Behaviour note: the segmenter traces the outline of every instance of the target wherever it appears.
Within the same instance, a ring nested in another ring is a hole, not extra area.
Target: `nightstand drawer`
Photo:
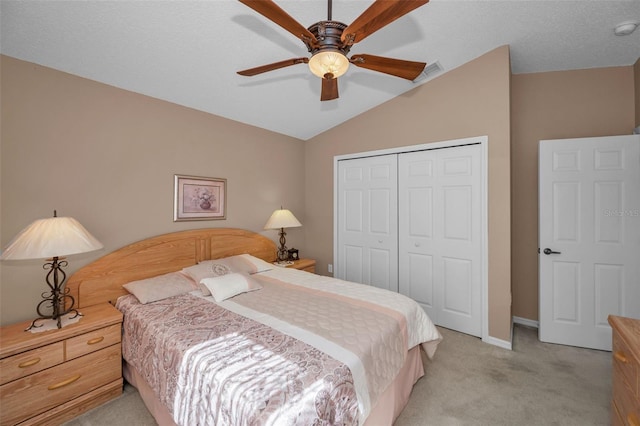
[[[66,359],[68,360],[73,359],[91,352],[93,352],[120,342],[121,338],[121,324],[114,324],[114,325],[78,336],[71,338],[66,341]]]
[[[0,360],[0,385],[17,379],[37,372],[61,363],[64,361],[64,349],[63,342],[59,342],[28,351],[9,357]]]
[[[622,338],[617,333],[613,333],[613,346],[612,350],[613,354],[613,365],[623,380],[625,380],[630,388],[629,390],[634,395],[638,395],[637,382],[638,372],[636,371],[637,367],[633,357],[633,353]]]
[[[16,381],[0,386],[0,398],[2,402],[2,425],[8,425],[20,422],[114,381],[121,379],[121,345],[115,345],[40,372]]]
[[[620,364],[614,362],[613,368],[614,370],[614,376],[612,389],[613,399],[619,414],[622,419],[625,419],[628,424],[631,424],[629,419],[634,417],[636,418],[640,418],[640,401],[637,400],[635,393],[632,388],[635,382],[631,383],[621,376]]]

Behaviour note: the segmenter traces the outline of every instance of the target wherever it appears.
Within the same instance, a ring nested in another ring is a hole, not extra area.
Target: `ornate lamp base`
[[[46,277],[46,281],[51,291],[42,293],[43,300],[37,306],[38,316],[25,331],[43,326],[37,323],[38,321],[52,319],[56,321],[58,329],[62,328],[62,317],[70,313],[76,313],[72,318],[83,315],[73,308],[75,302],[74,298],[69,294],[69,289],[64,287],[64,283],[66,275],[62,268],[68,265],[67,261],[56,256],[42,266],[44,270],[50,269]],[[42,309],[46,307],[51,307],[52,311],[50,315],[44,314]],[[67,302],[70,302],[66,309]]]
[[[279,241],[280,243],[280,247],[278,248],[277,257],[278,262],[288,261],[288,250],[285,244],[286,244],[286,233],[283,228],[281,228],[279,233],[280,237]]]

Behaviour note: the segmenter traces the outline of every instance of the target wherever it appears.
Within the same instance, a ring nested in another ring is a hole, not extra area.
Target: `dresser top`
[[[64,340],[71,337],[122,322],[122,313],[108,303],[103,303],[96,305],[82,308],[78,311],[83,315],[77,322],[65,326],[60,329],[56,329],[34,333],[24,330],[31,325],[32,320],[30,320],[0,328],[0,359],[9,356],[56,342]]]

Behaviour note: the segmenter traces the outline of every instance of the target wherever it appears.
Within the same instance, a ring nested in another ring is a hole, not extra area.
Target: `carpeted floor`
[[[611,385],[611,354],[607,352],[542,343],[538,341],[536,329],[515,325],[513,350],[509,351],[482,342],[477,338],[446,329],[441,329],[444,339],[432,361],[425,360],[426,374],[414,387],[409,403],[396,422],[394,426],[515,425],[566,426],[609,425]],[[144,406],[136,390],[127,385],[122,396],[67,423],[66,426],[153,426],[155,422]]]

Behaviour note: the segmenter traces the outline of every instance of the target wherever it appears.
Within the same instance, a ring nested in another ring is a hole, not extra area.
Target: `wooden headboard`
[[[127,293],[121,286],[129,282],[180,270],[185,267],[193,265],[203,260],[215,259],[240,254],[247,253],[269,262],[274,261],[276,256],[276,246],[274,242],[259,234],[246,230],[230,228],[210,228],[170,233],[149,238],[129,245],[115,251],[89,264],[75,272],[68,280],[66,286],[69,290],[69,294],[74,297],[76,303],[75,307],[80,308],[106,302],[114,303],[119,296]]]

